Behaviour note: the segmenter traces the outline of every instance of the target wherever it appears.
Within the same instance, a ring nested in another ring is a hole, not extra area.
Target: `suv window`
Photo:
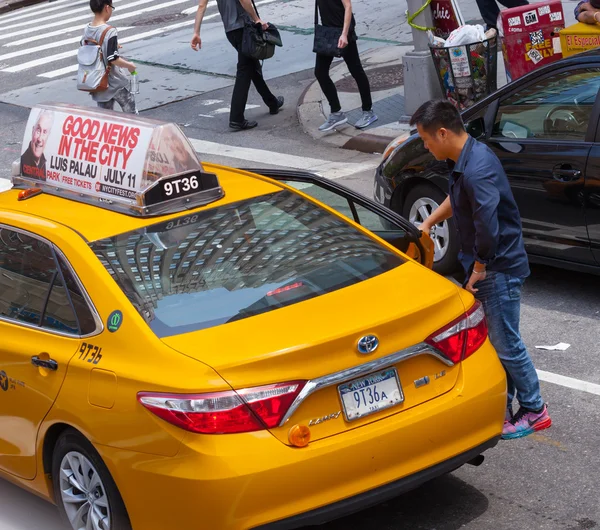
[[[295,193],[282,191],[276,193],[218,207],[91,243],[91,247],[105,267],[157,336],[164,337],[200,330],[253,316],[326,294],[363,281],[400,266],[403,260],[351,225]]]
[[[73,334],[80,334],[79,320],[73,308],[73,304],[68,293],[56,260],[54,251],[50,245],[39,239],[22,232],[0,227],[0,316],[50,330]],[[83,334],[91,333],[96,329],[95,321],[90,332],[89,317],[94,321],[87,303],[81,310],[81,318],[87,329]],[[74,281],[70,273],[66,278],[67,284]]]
[[[600,87],[600,68],[588,68],[555,74],[530,85],[516,92],[500,103],[492,134],[495,138],[510,139],[531,139],[577,141],[584,141],[587,133],[590,115]]]

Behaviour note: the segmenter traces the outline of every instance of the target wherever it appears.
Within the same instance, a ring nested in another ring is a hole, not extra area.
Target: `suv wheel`
[[[435,246],[434,264],[433,269],[440,274],[445,275],[453,274],[458,267],[458,243],[456,231],[453,219],[448,219],[432,228],[430,234]],[[420,184],[409,192],[404,203],[402,215],[418,227],[445,199],[446,195],[436,187],[428,184]]]

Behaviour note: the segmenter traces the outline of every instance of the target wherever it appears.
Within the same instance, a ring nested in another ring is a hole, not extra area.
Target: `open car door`
[[[297,189],[336,210],[375,234],[418,262],[429,268],[433,267],[434,247],[431,238],[405,219],[391,210],[335,182],[312,173],[301,171],[273,169],[244,169],[271,178]]]

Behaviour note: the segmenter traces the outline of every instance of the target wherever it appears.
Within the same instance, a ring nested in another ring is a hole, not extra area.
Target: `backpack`
[[[111,64],[106,64],[102,48],[103,43],[106,35],[113,26],[108,26],[102,33],[99,42],[89,39],[82,40],[77,56],[78,63],[77,86],[79,90],[91,93],[103,91],[107,89],[109,85],[109,76],[111,68]]]

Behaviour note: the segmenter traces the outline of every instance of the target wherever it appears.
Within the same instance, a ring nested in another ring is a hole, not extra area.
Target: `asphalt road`
[[[597,361],[600,341],[600,278],[544,267],[535,266],[523,291],[522,332],[538,369],[574,379],[570,386],[543,381],[542,389],[554,422],[552,429],[522,440],[503,442],[487,453],[485,462],[478,468],[467,466],[397,499],[324,526],[328,530],[351,528],[370,530],[484,530],[593,529],[600,524],[600,495],[597,487],[600,477],[600,459],[597,448],[598,385],[582,391],[585,382],[600,385],[600,366]],[[286,97],[287,104],[279,115],[270,117],[255,94],[251,95],[249,116],[260,121],[259,129],[242,133],[229,133],[226,113],[210,113],[210,118],[200,119],[209,104],[226,107],[231,94],[229,84],[201,91],[192,99],[145,110],[142,114],[179,123],[190,138],[196,139],[203,160],[243,167],[280,167],[285,165],[286,155],[294,155],[295,167],[323,169],[322,173],[370,197],[372,192],[372,168],[379,162],[376,156],[335,149],[311,140],[299,127],[295,112],[295,104],[301,92],[312,79],[311,69],[300,65],[291,71],[271,78],[273,91]],[[0,480],[0,530],[63,530],[51,505]],[[28,110],[19,106],[0,103],[0,176],[7,176],[10,162],[18,156]],[[9,75],[1,70],[34,59],[28,55],[10,59],[0,59],[0,83],[3,92],[19,87],[46,86],[48,79],[38,78],[39,73],[69,67],[69,62],[55,61],[44,70],[22,72]],[[372,9],[369,31],[391,37],[394,30],[382,9]],[[535,345],[565,342],[572,346],[564,352],[537,351]],[[173,16],[195,3],[188,0],[174,9],[157,10],[156,16]],[[467,18],[477,18],[475,2],[470,0],[462,7]],[[40,60],[56,52],[65,53],[70,49],[61,48],[36,52]],[[396,38],[399,43],[408,37],[404,27],[399,25]],[[361,12],[367,14],[369,5],[365,0],[356,2]],[[160,44],[150,38],[138,43],[150,48]],[[215,145],[235,146],[225,156]],[[189,29],[173,38],[183,44]],[[174,24],[186,21],[176,18],[155,24]],[[291,1],[284,6],[299,9],[299,2]],[[9,53],[0,39],[0,55]],[[374,0],[381,7],[392,1]],[[56,38],[65,39],[78,33],[70,33]],[[565,9],[572,9],[572,2],[565,2]],[[144,32],[133,28],[131,35]]]

